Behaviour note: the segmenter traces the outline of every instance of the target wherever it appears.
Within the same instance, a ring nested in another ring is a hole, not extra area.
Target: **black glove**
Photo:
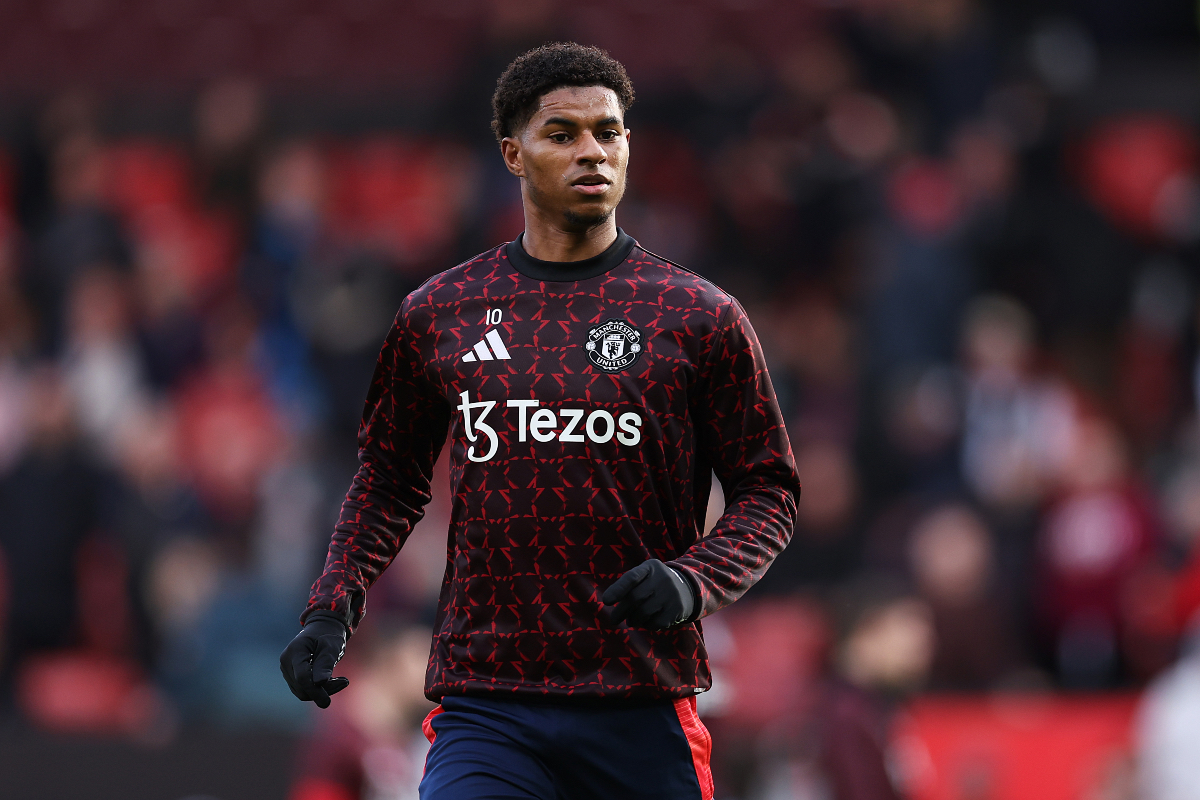
[[[343,677],[332,678],[333,668],[343,656],[347,639],[347,629],[344,623],[332,616],[314,614],[309,619],[300,633],[289,644],[280,655],[280,668],[292,693],[301,700],[315,702],[322,710],[330,705],[330,696],[348,686],[349,680]]]
[[[695,596],[690,583],[679,572],[656,559],[650,559],[625,573],[604,592],[602,599],[606,605],[615,605],[609,616],[615,624],[627,619],[633,626],[654,629],[663,629],[690,619],[695,605]]]

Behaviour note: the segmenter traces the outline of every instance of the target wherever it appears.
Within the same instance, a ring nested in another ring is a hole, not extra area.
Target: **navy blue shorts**
[[[713,800],[713,786],[709,763],[712,739],[696,714],[695,698],[634,706],[586,707],[467,697],[446,697],[424,721],[423,729],[431,744],[420,786],[420,800]]]

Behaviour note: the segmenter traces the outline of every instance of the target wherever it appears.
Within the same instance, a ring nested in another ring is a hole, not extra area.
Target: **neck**
[[[567,262],[580,261],[598,255],[608,248],[617,239],[617,228],[615,215],[610,214],[606,220],[594,226],[581,229],[567,229],[561,225],[555,225],[542,218],[538,211],[525,204],[525,229],[522,241],[525,252],[533,258],[544,261],[557,262]]]

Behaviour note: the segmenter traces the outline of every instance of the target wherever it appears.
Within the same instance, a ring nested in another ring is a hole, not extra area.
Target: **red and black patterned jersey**
[[[365,593],[398,552],[429,499],[433,465],[449,434],[452,511],[426,693],[434,701],[446,695],[510,693],[520,696],[670,698],[692,695],[711,685],[699,618],[732,603],[761,576],[792,535],[799,485],[789,444],[757,339],[741,306],[731,297],[693,273],[646,251],[621,231],[614,245],[590,260],[565,264],[535,261],[517,239],[432,278],[406,298],[380,353],[359,436],[361,466],[344,502],[323,573],[314,585],[305,616],[317,611],[335,613],[353,629],[363,617]],[[692,581],[699,603],[691,621],[663,631],[610,623],[600,596],[621,574],[651,557],[663,560]],[[723,486],[727,509],[711,531],[702,536],[713,470]]]

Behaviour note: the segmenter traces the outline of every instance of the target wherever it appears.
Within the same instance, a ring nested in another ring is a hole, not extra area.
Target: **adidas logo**
[[[462,358],[462,362],[469,362],[499,360],[510,360],[511,356],[494,328],[485,334],[484,339],[476,343],[472,351],[468,351]]]

